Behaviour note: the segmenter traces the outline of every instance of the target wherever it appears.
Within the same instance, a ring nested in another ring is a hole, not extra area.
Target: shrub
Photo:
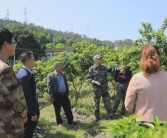
[[[154,117],[153,122],[153,124],[149,123],[145,123],[137,122],[135,121],[136,115],[132,115],[129,117],[124,117],[118,120],[113,120],[104,125],[101,126],[101,129],[107,132],[112,134],[110,135],[114,138],[166,138],[167,136],[167,122],[163,122],[161,121],[156,117]]]

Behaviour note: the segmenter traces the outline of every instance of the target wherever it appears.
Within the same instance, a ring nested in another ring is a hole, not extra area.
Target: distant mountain
[[[20,54],[21,53],[26,50],[30,50],[34,52],[35,55],[38,59],[38,57],[43,55],[46,48],[51,48],[55,47],[60,48],[64,48],[71,47],[74,43],[79,42],[84,40],[97,45],[98,46],[111,46],[113,47],[128,46],[132,45],[132,40],[128,39],[124,40],[118,40],[114,42],[110,41],[102,41],[95,38],[90,38],[85,35],[82,35],[71,32],[66,32],[58,31],[50,29],[47,29],[43,27],[30,23],[31,24],[24,24],[17,21],[7,20],[0,19],[0,27],[4,27],[14,31],[15,35],[15,39],[17,40],[17,44],[16,57],[17,59]]]
[[[47,44],[47,43],[51,43],[53,42],[56,44],[61,43],[65,45],[66,46],[71,46],[73,43],[78,42],[84,40],[88,41],[91,43],[93,43],[99,46],[103,45],[107,46],[105,45],[119,46],[132,45],[132,39],[118,40],[114,42],[110,41],[102,41],[95,38],[89,38],[85,35],[82,35],[71,32],[66,32],[58,31],[50,29],[47,29],[43,27],[36,25],[32,23],[28,24],[24,24],[20,22],[17,21],[7,20],[0,19],[0,27],[5,27],[15,31],[16,30],[17,30],[20,28],[29,32],[33,33],[36,39],[38,40],[39,44],[43,46]]]

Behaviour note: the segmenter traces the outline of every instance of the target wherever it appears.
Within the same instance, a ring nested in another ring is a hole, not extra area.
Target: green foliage
[[[167,68],[167,35],[166,37],[165,32],[167,28],[167,19],[166,17],[162,25],[159,29],[155,30],[152,27],[151,23],[142,23],[142,28],[139,29],[139,33],[141,34],[142,38],[140,38],[135,41],[134,40],[134,44],[139,45],[144,45],[150,43],[152,43],[156,45],[159,49],[161,54],[162,60],[162,68],[166,70]]]
[[[22,63],[18,61],[18,63],[17,61],[13,67],[14,72],[17,73],[19,70],[23,65]]]
[[[83,86],[83,82],[87,82],[87,76],[89,67],[93,65],[93,61],[92,59],[94,55],[99,54],[103,56],[103,62],[106,66],[110,67],[114,67],[122,60],[124,61],[124,65],[130,65],[134,71],[138,70],[139,66],[138,61],[139,63],[139,55],[140,47],[125,47],[121,48],[116,52],[114,48],[112,47],[98,46],[94,44],[90,43],[86,41],[82,41],[73,44],[72,47],[76,50],[75,53],[69,53],[65,52],[57,54],[56,54],[54,58],[47,61],[38,60],[36,63],[36,67],[34,69],[37,85],[37,92],[40,97],[46,97],[46,94],[43,93],[47,92],[47,87],[47,85],[46,87],[47,79],[47,75],[53,71],[53,66],[54,62],[58,61],[62,62],[63,66],[63,70],[65,73],[69,82],[70,87],[72,95],[74,95],[75,99],[76,104],[77,103],[79,98],[81,98],[83,92],[82,88]],[[16,73],[18,70],[22,65],[19,61],[14,65],[14,69]],[[113,76],[109,74],[109,81],[110,79],[112,86],[113,84],[112,88],[115,88],[115,84],[113,80]]]
[[[139,31],[143,38],[137,40],[134,42],[135,46],[130,46],[120,47],[114,48],[112,43],[112,46],[106,46],[106,43],[109,44],[109,42],[103,43],[97,40],[91,41],[91,43],[85,35],[84,40],[78,35],[71,33],[64,33],[45,29],[41,27],[34,26],[33,24],[25,25],[16,22],[0,20],[0,26],[8,27],[16,31],[16,36],[19,41],[20,47],[27,47],[26,44],[27,42],[30,48],[35,48],[39,49],[38,45],[33,45],[30,41],[34,43],[38,42],[41,45],[48,47],[52,47],[53,35],[55,38],[57,47],[65,47],[69,46],[74,49],[75,49],[75,53],[69,53],[65,52],[56,54],[54,58],[47,61],[37,61],[35,69],[34,69],[36,77],[37,87],[37,91],[40,96],[43,96],[44,93],[47,92],[46,80],[49,73],[53,71],[53,66],[54,62],[59,61],[63,63],[65,73],[69,82],[72,95],[74,95],[76,103],[81,96],[83,92],[82,88],[83,86],[83,82],[88,82],[86,80],[89,67],[93,65],[93,61],[92,59],[94,55],[98,54],[102,55],[103,59],[103,64],[109,67],[116,67],[118,63],[122,63],[123,67],[130,66],[133,74],[140,71],[140,67],[139,63],[140,59],[140,52],[143,45],[147,43],[154,42],[160,49],[163,61],[162,63],[163,69],[167,69],[167,39],[165,34],[165,30],[167,26],[167,19],[165,19],[163,24],[160,29],[154,31],[150,23],[142,23],[142,27]],[[113,76],[109,74],[109,80],[112,85],[111,89],[115,88],[115,84],[113,80]],[[17,63],[14,68],[17,73],[18,68],[21,67],[21,63]],[[126,40],[127,43],[131,40]]]
[[[128,47],[124,47],[121,49],[119,49],[118,56],[119,62],[123,64],[123,66],[130,66],[133,73],[133,74],[139,72],[140,72],[140,63],[139,65],[140,57],[140,53],[142,46],[132,46]]]
[[[154,125],[150,123],[146,123],[136,122],[135,119],[138,116],[134,115],[129,116],[131,117],[123,117],[122,119],[116,120],[111,121],[105,124],[105,128],[102,123],[102,125],[101,130],[102,128],[104,132],[105,131],[109,133],[111,133],[113,138],[151,138],[149,137],[156,138],[166,138],[167,136],[167,129],[166,131],[167,124],[166,122],[162,122],[156,117],[155,116],[153,121]]]
[[[52,43],[54,38],[56,44],[62,44],[66,47],[70,47],[75,43],[85,40],[90,43],[94,44],[98,46],[103,46],[101,45],[108,46],[119,46],[132,45],[132,40],[128,39],[116,41],[115,42],[107,41],[101,41],[97,39],[93,38],[93,39],[86,37],[88,36],[82,35],[84,36],[70,32],[65,32],[57,31],[49,29],[44,29],[43,27],[37,26],[31,23],[27,25],[28,24],[23,24],[19,22],[15,21],[7,20],[0,19],[0,27],[5,27],[13,31],[16,35],[16,37],[18,41],[18,48],[24,48],[29,49],[31,48],[35,50],[42,50],[46,47],[48,47],[47,43],[48,44]],[[17,52],[18,56],[21,51],[21,50]],[[37,53],[37,56],[40,56],[41,53]],[[24,38],[23,39],[23,40],[20,39]],[[28,45],[30,44],[31,46]],[[27,42],[28,40],[28,44]],[[33,44],[33,48],[32,46]]]

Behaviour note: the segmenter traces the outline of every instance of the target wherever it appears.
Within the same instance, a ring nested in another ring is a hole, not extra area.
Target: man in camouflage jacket
[[[22,90],[11,67],[7,64],[7,60],[9,57],[14,55],[16,45],[16,41],[13,39],[13,35],[12,34],[9,30],[5,29],[0,29],[0,138],[21,138],[23,137],[24,127],[24,122],[26,122],[27,117],[26,108],[26,104],[23,91]]]
[[[101,58],[103,58],[99,55],[95,55],[93,58],[93,59],[95,63],[94,65],[89,68],[88,78],[89,82],[91,82],[93,86],[94,93],[95,97],[94,95],[95,107],[95,113],[96,121],[99,121],[100,117],[99,112],[100,100],[101,96],[102,96],[104,104],[105,107],[110,118],[111,109],[110,98],[108,90],[108,84],[107,73],[112,69],[108,69],[106,66],[102,65],[102,61]]]

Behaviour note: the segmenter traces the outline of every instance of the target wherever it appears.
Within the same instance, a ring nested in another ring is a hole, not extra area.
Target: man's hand
[[[98,81],[95,81],[93,80],[92,82],[100,86],[102,84]]]
[[[38,120],[38,116],[36,115],[32,116],[31,115],[31,120],[32,122],[36,122]]]
[[[24,125],[27,121],[27,117],[24,119],[23,118],[24,121]]]

